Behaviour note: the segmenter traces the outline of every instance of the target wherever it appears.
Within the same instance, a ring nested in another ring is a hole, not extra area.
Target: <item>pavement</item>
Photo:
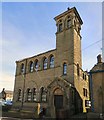
[[[24,119],[18,118],[6,117],[0,117],[0,120],[34,120],[32,119]]]

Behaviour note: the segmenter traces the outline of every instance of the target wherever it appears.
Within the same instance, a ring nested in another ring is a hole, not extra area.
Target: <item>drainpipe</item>
[[[25,88],[26,76],[26,72],[27,64],[27,60],[26,58],[25,69],[25,70],[23,74],[23,89],[22,98],[21,109],[22,111],[24,103],[24,99],[25,95],[24,97],[25,92]]]

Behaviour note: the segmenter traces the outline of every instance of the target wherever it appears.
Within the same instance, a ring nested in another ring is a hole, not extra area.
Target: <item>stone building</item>
[[[92,69],[91,69],[89,73],[90,81],[90,92],[91,96],[90,94],[91,98],[91,102],[92,106],[91,108],[92,112],[97,113],[104,113],[104,62],[102,62],[102,59],[100,53],[97,57],[97,65],[96,63]]]
[[[83,22],[76,8],[74,7],[73,7],[62,13],[54,18],[56,22],[57,29],[56,36],[56,49],[37,55],[32,57],[26,58],[22,60],[16,61],[16,67],[15,84],[14,88],[13,107],[16,108],[21,108],[25,110],[31,111],[37,110],[37,107],[44,108],[46,111],[46,116],[49,116],[53,118],[58,117],[61,115],[61,117],[69,117],[69,116],[77,113],[86,112],[87,106],[85,105],[85,101],[90,99],[89,98],[89,85],[88,76],[87,72],[83,71],[82,68],[81,46],[81,33],[80,35],[81,26]]]

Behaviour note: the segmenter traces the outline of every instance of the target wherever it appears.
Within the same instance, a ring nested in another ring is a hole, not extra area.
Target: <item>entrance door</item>
[[[54,95],[54,102],[55,108],[56,118],[63,118],[64,116],[62,109],[63,111],[63,95]]]
[[[55,108],[56,118],[63,118],[64,114],[63,109],[64,104],[63,106],[64,99],[63,92],[61,89],[57,88],[54,93],[54,104]]]
[[[57,109],[62,109],[63,107],[63,95],[54,95],[54,104],[56,109],[59,110]]]

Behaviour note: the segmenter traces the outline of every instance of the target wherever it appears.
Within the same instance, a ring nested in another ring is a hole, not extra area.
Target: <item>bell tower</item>
[[[56,47],[57,61],[58,59],[57,64],[61,64],[61,62],[65,60],[69,62],[68,63],[69,65],[74,64],[79,64],[80,67],[82,67],[81,52],[81,36],[80,34],[81,26],[83,23],[83,22],[78,12],[74,6],[72,9],[68,8],[67,11],[66,11],[59,15],[54,18],[56,22],[57,29],[56,36]]]

